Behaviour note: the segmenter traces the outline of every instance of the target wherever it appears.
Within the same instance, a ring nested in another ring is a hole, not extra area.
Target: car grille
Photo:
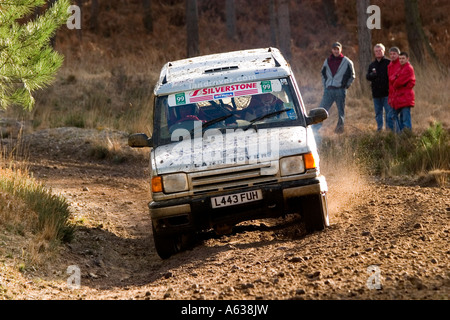
[[[219,191],[230,190],[238,188],[256,186],[260,184],[266,184],[272,182],[276,182],[278,177],[278,171],[273,174],[265,174],[264,170],[271,170],[271,162],[267,163],[260,163],[253,165],[245,165],[238,167],[225,168],[189,174],[190,185],[192,188],[194,194],[199,194],[214,191]]]

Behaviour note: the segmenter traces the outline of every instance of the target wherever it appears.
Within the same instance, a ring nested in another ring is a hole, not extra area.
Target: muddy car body
[[[307,115],[300,92],[290,67],[277,48],[265,48],[204,56],[170,62],[162,68],[160,78],[154,89],[155,99],[154,103],[153,130],[151,138],[144,134],[134,134],[129,137],[129,145],[133,147],[151,147],[150,157],[151,173],[151,200],[149,204],[155,244],[158,254],[164,259],[183,249],[190,238],[199,232],[214,228],[219,233],[230,231],[233,226],[243,221],[282,216],[291,213],[300,213],[308,231],[322,230],[328,225],[327,188],[325,177],[320,174],[319,159],[314,136],[310,126],[327,118],[327,112],[323,109],[313,109]]]

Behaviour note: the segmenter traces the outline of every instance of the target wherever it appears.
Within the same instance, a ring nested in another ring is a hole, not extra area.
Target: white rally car
[[[154,89],[153,131],[150,139],[145,133],[137,133],[129,136],[129,145],[133,147],[151,147],[151,200],[149,204],[155,246],[160,257],[164,259],[185,248],[191,238],[200,232],[213,229],[220,233],[230,231],[234,225],[247,220],[284,216],[290,213],[300,213],[308,232],[324,229],[329,223],[327,204],[327,184],[319,169],[319,158],[313,133],[310,125],[323,121],[329,115],[323,108],[313,109],[307,114],[293,72],[277,48],[264,48],[203,56],[169,62],[162,68],[159,80]]]

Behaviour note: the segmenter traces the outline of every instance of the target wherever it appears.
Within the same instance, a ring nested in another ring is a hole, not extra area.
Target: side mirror
[[[151,147],[153,146],[153,142],[151,138],[149,138],[146,134],[142,133],[137,133],[129,136],[128,141],[128,145],[131,147],[136,148]]]
[[[323,121],[328,118],[328,112],[323,108],[316,108],[311,110],[306,118],[307,125],[311,125],[319,123]]]

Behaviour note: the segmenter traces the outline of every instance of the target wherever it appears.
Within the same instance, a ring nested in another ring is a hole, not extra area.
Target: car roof
[[[291,70],[289,65],[281,53],[277,48],[270,47],[257,49],[245,50],[214,54],[173,61],[166,63],[161,70],[160,77],[154,89],[155,95],[163,95],[203,88],[218,86],[226,84],[257,81],[281,77],[285,77],[291,74]]]

